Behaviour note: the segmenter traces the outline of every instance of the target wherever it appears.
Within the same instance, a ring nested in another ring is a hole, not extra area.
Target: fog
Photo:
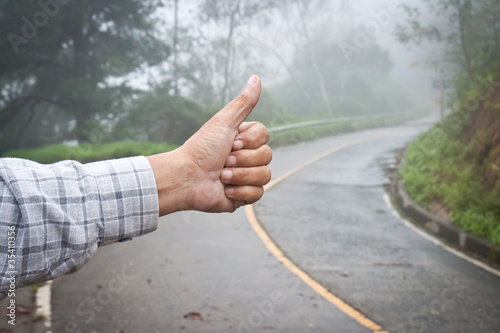
[[[432,88],[432,81],[442,76],[430,61],[436,58],[436,49],[440,46],[428,42],[417,45],[405,45],[396,39],[395,32],[396,25],[407,23],[407,16],[400,6],[405,2],[381,0],[359,0],[355,1],[329,0],[311,2],[309,11],[304,18],[307,24],[312,27],[309,38],[336,43],[341,51],[343,42],[357,48],[354,37],[359,33],[366,35],[367,27],[378,27],[372,36],[369,36],[367,46],[378,45],[388,52],[392,67],[389,75],[417,106],[426,109],[437,109],[440,92]],[[293,43],[305,43],[301,26],[298,19],[299,13],[294,8],[292,1],[290,13],[278,15],[279,9],[272,8],[263,12],[263,16],[270,15],[269,22],[263,25],[260,18],[253,18],[234,31],[235,46],[233,64],[237,68],[234,81],[238,89],[233,90],[233,96],[243,86],[245,77],[253,73],[249,68],[248,59],[245,53],[252,54],[258,64],[250,67],[262,78],[264,87],[268,87],[288,79],[290,75],[284,67],[283,62],[276,58],[276,53],[289,65],[295,58]],[[215,24],[199,25],[201,7],[204,1],[179,1],[179,25],[200,32],[208,39],[224,38],[227,33],[227,27]],[[131,84],[142,89],[150,89],[153,83],[158,83],[166,78],[161,75],[171,71],[172,62],[168,60],[160,66],[136,73],[129,78]],[[169,30],[173,25],[173,1],[164,1],[165,7],[161,8],[156,14],[165,36],[169,36]],[[350,67],[350,60],[359,54],[353,53],[337,64],[340,67]],[[421,1],[412,1],[411,6],[422,7]],[[238,43],[245,44],[245,49],[242,53],[238,49]],[[394,6],[395,14],[389,11],[389,6]],[[300,37],[289,37],[290,33]],[[187,87],[184,93],[190,93]]]
[[[432,64],[439,57],[437,46],[423,41],[403,43],[396,37],[397,25],[408,27],[408,14],[397,1],[294,0],[270,1],[169,0],[138,2],[130,1],[127,6],[112,7],[112,0],[96,4],[84,3],[85,8],[70,4],[61,6],[53,16],[45,15],[38,4],[29,2],[7,2],[3,10],[5,14],[3,33],[10,38],[3,40],[5,57],[2,107],[5,115],[4,129],[0,134],[0,150],[31,148],[70,140],[89,141],[85,134],[97,128],[104,133],[102,141],[138,140],[170,142],[179,144],[209,117],[239,93],[250,75],[259,74],[263,83],[262,98],[251,118],[272,127],[293,122],[366,115],[404,113],[416,116],[437,110],[441,92],[432,88],[433,80],[440,79],[442,70]],[[83,21],[71,17],[84,17],[89,12],[96,12],[88,19],[95,28],[90,31]],[[37,27],[32,22],[40,12],[48,18]],[[79,46],[79,57],[75,57],[75,41],[82,36],[86,39]],[[21,102],[27,98],[35,99],[34,105],[26,105]],[[188,108],[175,106],[186,101],[194,103]],[[180,121],[183,125],[182,130],[172,124]],[[419,7],[421,3],[413,1],[410,7]],[[175,129],[185,134],[174,135]],[[83,31],[83,35],[75,35],[75,31]]]

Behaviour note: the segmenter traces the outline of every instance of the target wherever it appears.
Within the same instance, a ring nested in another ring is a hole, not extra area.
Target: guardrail
[[[411,113],[405,112],[403,113],[395,113],[375,115],[367,115],[348,117],[333,118],[320,120],[303,122],[299,123],[280,126],[269,128],[269,133],[276,133],[299,128],[316,126],[347,121],[357,121],[369,119],[375,119],[397,117],[406,116]]]

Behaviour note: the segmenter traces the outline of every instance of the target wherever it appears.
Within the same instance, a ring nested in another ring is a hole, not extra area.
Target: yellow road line
[[[270,252],[292,272],[317,293],[360,324],[376,333],[389,333],[385,331],[382,331],[382,327],[370,319],[335,295],[291,261],[284,254],[266,232],[256,217],[253,205],[249,205],[245,207],[246,215],[251,225],[260,239],[261,239]],[[286,179],[314,163],[336,152],[380,137],[378,136],[361,140],[348,144],[334,148],[312,159],[300,166],[272,181],[264,189],[268,190]]]

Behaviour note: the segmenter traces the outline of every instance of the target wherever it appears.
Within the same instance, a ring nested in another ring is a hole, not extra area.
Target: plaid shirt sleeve
[[[44,165],[25,160],[10,158],[0,158],[0,262],[2,266],[0,273],[0,300],[6,297],[13,275],[17,287],[49,280],[65,274],[74,272],[87,262],[100,246],[152,232],[157,228],[159,210],[156,184],[150,164],[145,157],[135,157],[85,164],[72,161],[65,161],[50,165]]]

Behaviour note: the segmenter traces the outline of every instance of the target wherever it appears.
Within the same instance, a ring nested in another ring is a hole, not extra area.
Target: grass
[[[102,160],[143,155],[150,155],[175,149],[178,146],[167,143],[135,142],[137,141],[121,141],[112,143],[98,144],[92,144],[88,143],[82,144],[76,147],[71,147],[64,145],[50,145],[36,149],[24,150],[15,150],[4,153],[1,157],[14,157],[26,159],[46,164],[53,163],[64,160],[76,160],[84,163]]]
[[[164,143],[141,142],[133,141],[122,141],[113,143],[97,144],[85,143],[75,147],[66,146],[61,144],[57,145],[50,145],[36,149],[18,150],[9,151],[3,154],[2,157],[13,157],[26,159],[46,164],[53,163],[64,160],[75,160],[85,163],[103,160],[143,155],[145,156],[173,150],[178,146],[164,142]],[[274,147],[292,144],[304,141],[308,141],[327,136],[367,128],[385,126],[397,123],[421,116],[421,114],[414,114],[396,118],[365,120],[361,121],[337,123],[305,128],[301,128],[285,132],[272,134],[270,140],[269,145]]]
[[[463,142],[460,136],[444,129],[439,123],[431,130],[421,135],[412,143],[408,147],[405,159],[400,168],[400,174],[410,195],[417,203],[429,210],[432,203],[437,202],[446,207],[451,215],[452,223],[471,233],[486,239],[500,246],[500,183],[491,188],[491,184],[485,184],[484,177],[487,164],[476,161],[471,157],[472,143]]]

